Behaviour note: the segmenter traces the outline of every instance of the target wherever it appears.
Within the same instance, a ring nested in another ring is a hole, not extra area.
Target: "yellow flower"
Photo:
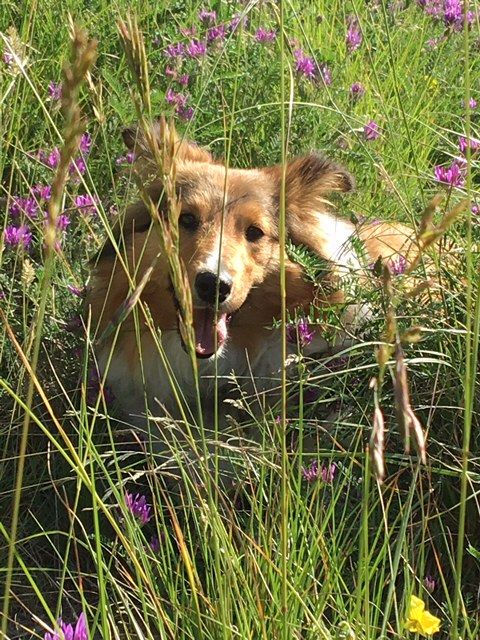
[[[420,599],[412,595],[410,602],[410,607],[406,623],[406,627],[409,631],[420,634],[422,636],[426,637],[439,631],[441,620],[425,610],[425,603]]]

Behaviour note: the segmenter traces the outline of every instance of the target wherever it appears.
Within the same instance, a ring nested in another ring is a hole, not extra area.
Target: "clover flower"
[[[60,152],[57,146],[48,154],[44,150],[39,150],[37,155],[40,162],[45,165],[54,170],[58,166],[60,159]]]
[[[372,120],[366,124],[363,129],[364,137],[367,141],[373,141],[377,139],[380,135],[380,128],[378,124],[373,120]]]
[[[293,53],[295,60],[295,68],[296,72],[308,78],[314,78],[316,73],[316,66],[314,60],[310,57],[305,54],[302,49],[296,49]]]
[[[52,633],[46,632],[44,636],[44,640],[88,640],[88,633],[85,614],[82,611],[77,621],[75,628],[70,624],[66,624],[60,618],[58,621],[59,630]]]
[[[429,593],[433,593],[436,587],[436,583],[435,579],[431,576],[427,575],[424,580],[424,585],[426,589]]]
[[[309,330],[308,322],[306,318],[302,318],[296,323],[290,323],[286,328],[286,337],[287,341],[293,344],[298,344],[300,348],[307,346],[312,342],[315,331],[313,330]]]
[[[468,139],[460,135],[459,140],[459,149],[461,153],[465,155],[467,148],[470,148],[471,152],[474,153],[480,149],[480,140],[472,138]]]
[[[303,467],[302,472],[303,478],[310,484],[320,479],[327,484],[332,484],[336,473],[337,465],[333,463],[326,465],[319,466],[319,462],[315,460],[307,467]]]
[[[79,149],[82,154],[86,155],[90,152],[91,144],[91,137],[89,133],[85,132],[86,133],[82,134],[79,142]]]
[[[425,603],[419,598],[411,594],[409,610],[405,625],[408,631],[419,634],[424,637],[432,635],[440,631],[441,620],[425,610]]]
[[[347,23],[346,44],[348,53],[352,53],[360,47],[362,40],[362,34],[359,27],[357,19],[353,16],[349,16],[347,19]]]
[[[259,27],[254,34],[254,38],[257,42],[262,43],[267,43],[272,42],[277,38],[277,34],[275,30],[267,30],[263,27]]]
[[[46,185],[36,184],[32,189],[32,194],[39,200],[43,200],[48,201],[51,197],[51,185]]]
[[[5,245],[12,247],[18,246],[28,251],[32,241],[32,233],[27,225],[13,226],[15,225],[7,225],[4,231],[4,241]]]
[[[322,63],[319,68],[320,70],[320,75],[323,81],[327,86],[331,84],[332,81],[331,72],[328,66],[324,63]]]
[[[194,115],[195,112],[193,107],[189,106],[180,106],[176,108],[176,113],[178,117],[185,121],[189,121],[193,119]]]
[[[190,41],[185,50],[187,55],[192,58],[199,58],[204,56],[207,51],[207,47],[205,43],[200,41],[196,39]]]
[[[127,493],[125,497],[125,501],[127,506],[129,510],[136,519],[138,519],[141,525],[148,523],[152,516],[151,511],[151,506],[147,505],[146,498],[144,495],[136,494],[134,497],[133,494]]]
[[[459,163],[459,158],[452,163],[450,167],[435,166],[434,171],[435,177],[438,182],[445,184],[451,187],[462,187],[465,183],[465,175],[463,163]]]
[[[207,34],[207,42],[210,43],[217,41],[222,41],[226,38],[227,29],[225,25],[218,25],[208,29]]]
[[[363,86],[360,82],[354,82],[351,86],[349,92],[350,92],[350,96],[354,99],[358,99],[362,97],[363,96],[365,92],[365,88]]]
[[[85,292],[85,287],[80,288],[73,285],[67,285],[67,288],[69,292],[73,295],[77,297],[82,298],[85,296],[86,290]]]
[[[82,175],[86,172],[87,168],[86,163],[83,157],[78,157],[70,163],[68,168],[69,174],[73,176],[78,178],[78,174]]]
[[[70,219],[68,215],[64,213],[63,213],[56,218],[56,226],[58,230],[62,232],[65,231],[70,224]]]
[[[176,44],[172,44],[168,45],[164,51],[164,55],[169,58],[182,58],[185,54],[185,45],[182,43],[178,43]]]
[[[399,255],[399,256],[389,261],[388,267],[392,275],[396,276],[404,274],[407,266],[407,260],[403,255]]]
[[[116,164],[118,165],[126,163],[127,164],[132,164],[135,160],[135,154],[133,151],[129,151],[125,156],[121,156],[116,159]]]
[[[38,213],[38,204],[35,198],[25,198],[17,196],[13,196],[10,203],[9,208],[9,214],[13,217],[23,214],[30,218],[35,218]]]
[[[93,197],[88,194],[79,195],[74,198],[74,204],[81,214],[85,216],[90,215],[96,214],[96,201]]]
[[[178,107],[184,107],[186,103],[188,98],[184,95],[180,93],[176,93],[173,89],[169,88],[166,93],[165,99],[168,104],[175,105]]]
[[[49,96],[52,101],[57,101],[61,100],[62,96],[62,84],[60,83],[56,83],[53,81],[51,81],[48,86],[48,90]]]
[[[208,23],[212,24],[216,21],[217,17],[216,11],[212,10],[213,11],[209,11],[203,8],[199,12],[198,16],[199,20],[204,23]]]

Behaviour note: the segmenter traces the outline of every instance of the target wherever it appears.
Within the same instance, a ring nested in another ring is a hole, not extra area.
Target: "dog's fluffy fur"
[[[272,329],[272,320],[279,317],[281,309],[279,219],[282,178],[282,166],[254,169],[233,169],[215,161],[207,150],[175,138],[176,187],[181,202],[180,227],[180,254],[192,292],[201,395],[205,411],[213,400],[213,380],[216,359],[220,399],[228,396],[228,381],[232,374],[240,381],[251,381],[251,388],[261,391],[277,385],[281,363],[280,332]],[[326,199],[334,192],[350,192],[354,187],[353,178],[344,168],[317,153],[310,153],[287,163],[285,182],[286,218],[287,233],[292,243],[307,246],[329,265],[329,286],[323,289],[307,281],[299,265],[286,257],[286,301],[289,311],[342,303],[344,298],[341,286],[333,286],[348,274],[356,272],[359,279],[363,269],[381,256],[386,260],[400,254],[411,260],[416,251],[411,230],[399,224],[367,224],[359,228],[335,215]],[[172,291],[166,256],[160,255],[142,294],[138,314],[131,313],[97,350],[99,364],[123,411],[138,421],[148,410],[154,414],[163,411],[178,414],[172,374],[183,396],[193,403],[195,396],[191,363],[182,343],[178,328],[177,303]],[[161,250],[157,230],[152,227],[150,210],[142,201],[129,207],[114,232],[116,243],[108,241],[101,253],[94,268],[88,300],[93,327],[100,336]],[[197,276],[201,273],[218,274],[229,290],[214,314],[213,305],[200,298]],[[129,130],[123,138],[134,152],[142,175],[154,166],[145,137],[139,130]],[[366,312],[362,305],[353,305],[342,313],[344,330],[337,340],[337,345],[351,332],[357,316]],[[158,178],[146,186],[149,195],[163,214],[162,183]],[[309,351],[323,352],[330,346],[318,330]],[[354,249],[356,233],[363,248],[361,258]],[[159,137],[164,135],[165,129],[155,124],[154,133]],[[219,246],[223,215],[223,236]]]

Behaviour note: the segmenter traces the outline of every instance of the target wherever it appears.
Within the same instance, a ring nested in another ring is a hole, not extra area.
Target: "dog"
[[[259,394],[278,387],[282,365],[281,330],[272,324],[281,317],[281,254],[279,220],[284,183],[286,235],[293,246],[303,246],[327,266],[321,283],[308,281],[302,267],[288,255],[284,254],[286,309],[292,316],[315,308],[320,319],[323,308],[341,308],[340,328],[332,344],[319,327],[304,353],[322,353],[343,347],[354,336],[356,323],[370,312],[362,303],[347,304],[343,284],[354,276],[361,285],[367,267],[379,259],[390,260],[400,256],[411,261],[417,253],[413,231],[399,223],[369,223],[359,226],[338,216],[328,199],[334,192],[349,193],[355,188],[353,176],[343,167],[319,153],[307,153],[288,162],[282,177],[282,165],[249,169],[228,168],[205,149],[179,137],[173,128],[157,121],[146,136],[139,127],[127,129],[123,136],[128,149],[135,154],[135,166],[148,197],[158,208],[159,216],[164,220],[168,205],[149,140],[155,139],[158,149],[172,140],[176,176],[175,187],[180,205],[178,218],[179,254],[191,292],[198,386],[197,390],[191,359],[179,329],[178,314],[179,301],[172,286],[167,257],[163,252],[151,210],[143,200],[129,206],[95,261],[87,301],[91,324],[98,337],[105,333],[144,277],[135,313],[130,313],[97,345],[96,356],[105,382],[111,387],[121,411],[134,424],[144,424],[148,414],[178,416],[180,404],[189,411],[201,398],[203,415],[213,416],[215,398],[221,405],[232,392],[232,383]],[[290,355],[297,351],[297,344],[288,344]]]

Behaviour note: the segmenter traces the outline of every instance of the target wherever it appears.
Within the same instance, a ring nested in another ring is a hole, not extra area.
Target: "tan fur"
[[[197,274],[208,264],[216,272],[219,236],[224,208],[221,268],[232,277],[232,290],[219,312],[233,314],[226,343],[218,357],[225,375],[232,371],[245,377],[252,368],[254,375],[267,378],[276,375],[280,364],[271,327],[273,319],[280,317],[280,254],[278,222],[281,196],[282,168],[278,166],[262,169],[228,169],[214,161],[209,152],[179,138],[175,135],[177,189],[183,213],[193,214],[199,224],[195,232],[180,227],[180,253],[192,292]],[[142,202],[131,205],[113,231],[116,246],[108,241],[94,268],[88,302],[97,338],[104,332],[122,304],[139,283],[148,267],[154,265],[152,274],[141,295],[142,310],[136,327],[133,313],[99,346],[101,366],[106,366],[113,348],[113,357],[107,376],[125,411],[139,411],[141,391],[170,409],[174,404],[171,389],[163,379],[161,359],[155,345],[157,340],[148,324],[148,314],[165,340],[166,350],[173,349],[173,372],[186,389],[190,384],[177,329],[177,311],[169,280],[167,258],[161,254],[157,227],[149,226],[150,213]],[[285,188],[287,233],[294,243],[305,245],[330,263],[332,279],[324,293],[306,280],[299,265],[286,258],[287,307],[292,313],[298,308],[308,309],[312,303],[329,305],[343,301],[342,287],[331,287],[350,267],[359,268],[358,258],[348,245],[355,232],[353,225],[336,217],[326,199],[332,191],[344,192],[353,189],[353,179],[345,169],[317,154],[309,154],[289,162],[286,172]],[[416,254],[413,231],[400,224],[381,223],[361,226],[359,233],[367,253],[367,262],[373,262],[380,256],[387,260],[400,254],[411,260]],[[137,167],[146,182],[154,172],[148,141],[139,130],[128,130],[123,137],[137,155]],[[149,195],[162,211],[162,184],[155,175],[147,187]],[[202,387],[209,394],[213,362],[199,362],[199,373],[206,376]],[[151,134],[161,149],[166,127],[156,124]],[[247,230],[252,226],[260,228],[265,235],[254,242],[247,239]]]

